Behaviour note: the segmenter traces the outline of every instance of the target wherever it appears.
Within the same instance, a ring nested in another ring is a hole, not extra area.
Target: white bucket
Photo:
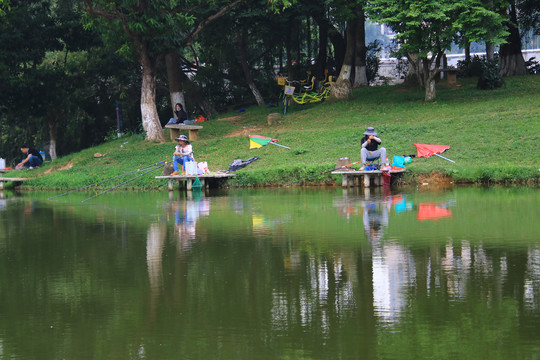
[[[0,159],[0,170],[4,170],[5,168],[5,159],[1,158]]]

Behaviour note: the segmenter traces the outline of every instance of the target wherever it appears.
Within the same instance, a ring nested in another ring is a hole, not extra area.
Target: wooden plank
[[[222,178],[233,177],[236,175],[234,174],[204,174],[202,175],[165,175],[155,176],[156,179],[187,179],[189,178],[194,179],[198,177],[199,178]]]
[[[215,174],[193,175],[167,175],[155,176],[155,179],[168,179],[168,190],[173,191],[174,186],[174,182],[178,182],[178,187],[181,191],[185,183],[186,190],[191,191],[193,187],[193,182],[197,177],[201,183],[201,188],[209,188],[209,183],[205,179],[213,178],[218,179],[224,179],[235,176],[235,174],[230,174]]]
[[[331,174],[342,175],[342,187],[355,186],[359,185],[359,181],[360,177],[363,177],[363,187],[370,187],[372,182],[376,186],[381,186],[383,182],[382,177],[383,171],[379,170],[366,171],[352,170],[339,170],[335,171],[332,171]],[[400,170],[389,170],[389,174],[395,174],[404,173],[406,169]]]
[[[366,171],[352,170],[351,171],[345,170],[338,170],[336,171],[332,171],[331,174],[341,174],[354,175],[373,174],[382,174],[383,171],[379,170]],[[392,174],[395,173],[402,173],[406,171],[406,169],[402,169],[404,170],[392,170],[388,171]]]
[[[3,190],[5,182],[7,182],[11,181],[17,183],[21,183],[27,179],[25,178],[12,178],[0,177],[0,190]]]
[[[203,127],[204,126],[194,125],[172,124],[168,124],[164,126],[166,127],[165,128],[170,129],[170,136],[172,141],[176,141],[175,140],[179,135],[181,130],[188,130],[188,137],[190,141],[194,141],[198,139],[198,130],[202,129]]]

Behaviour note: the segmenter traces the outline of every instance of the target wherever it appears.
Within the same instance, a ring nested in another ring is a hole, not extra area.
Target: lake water
[[[0,201],[0,359],[286,359],[540,359],[540,191],[536,188],[480,188],[469,187],[430,191],[419,188],[365,193],[357,189],[243,189],[190,195],[162,192],[111,192],[82,203],[92,193],[75,193],[49,200],[54,194],[38,192],[4,193]]]

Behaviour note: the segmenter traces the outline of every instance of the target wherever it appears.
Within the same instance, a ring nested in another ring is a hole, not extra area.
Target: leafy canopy
[[[388,25],[393,31],[397,33],[395,39],[400,46],[396,53],[398,55],[404,55],[408,53],[418,53],[420,57],[426,57],[431,53],[437,53],[449,49],[454,41],[459,41],[464,38],[468,41],[489,41],[495,44],[502,43],[506,35],[502,25],[504,17],[486,8],[481,0],[452,0],[448,1],[432,0],[372,0],[366,9],[369,17],[377,22]]]

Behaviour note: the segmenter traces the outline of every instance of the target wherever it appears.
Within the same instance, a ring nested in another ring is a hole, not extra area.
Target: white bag
[[[190,161],[185,163],[185,167],[186,175],[197,175],[197,166],[195,161]]]
[[[210,174],[210,171],[209,171],[207,162],[199,162],[198,165],[199,170],[202,171],[202,174]]]

